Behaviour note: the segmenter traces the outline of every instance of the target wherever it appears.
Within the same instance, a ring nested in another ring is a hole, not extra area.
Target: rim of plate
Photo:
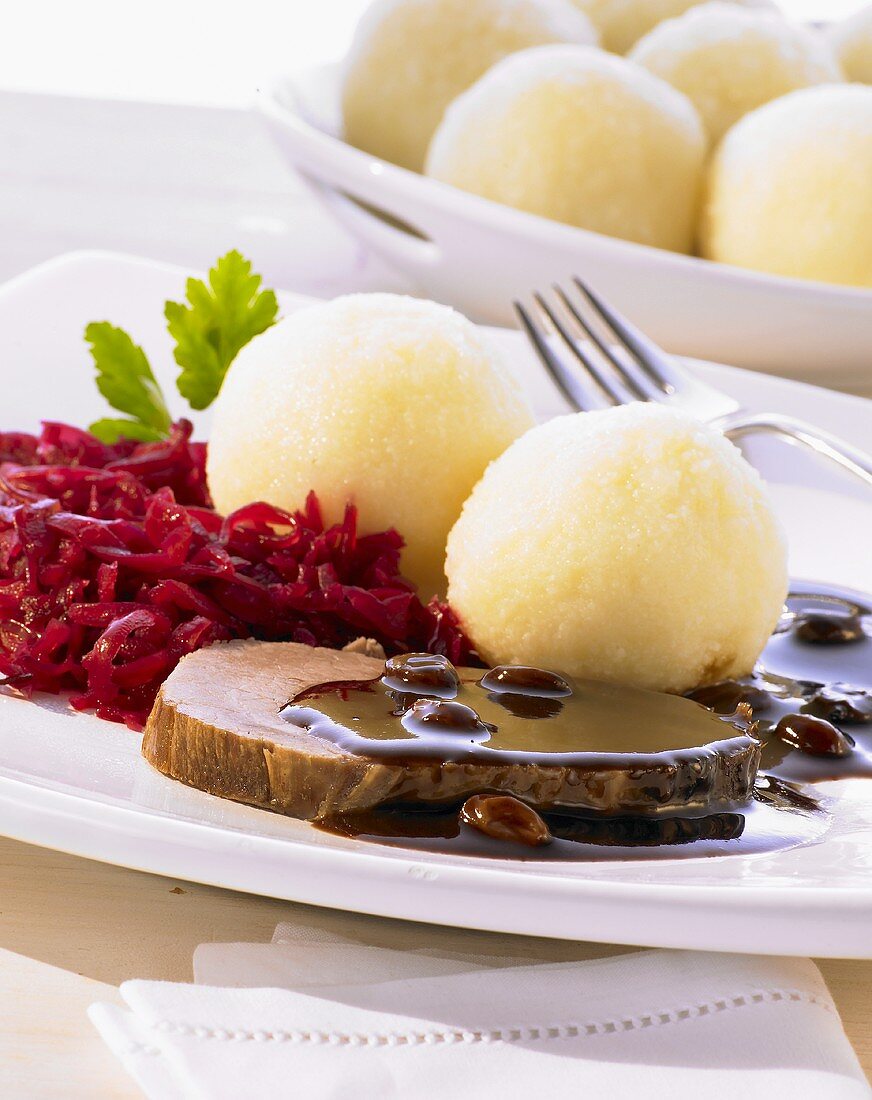
[[[363,864],[401,869],[406,876],[410,865],[434,870],[434,879],[445,876],[462,880],[483,878],[514,883],[520,878],[529,883],[523,860],[495,860],[460,863],[446,852],[444,862],[418,858],[413,849],[391,848],[388,854],[369,845],[345,849],[336,847],[311,845],[305,838],[279,837],[249,833],[179,816],[94,798],[86,799],[80,795],[0,774],[0,792],[14,796],[15,789],[36,795],[34,801],[45,800],[45,808],[59,818],[67,816],[64,811],[67,805],[80,807],[84,801],[95,818],[94,824],[105,830],[107,815],[132,822],[148,820],[150,835],[163,830],[188,832],[193,837],[221,836],[231,840],[244,838],[248,849],[253,843],[279,855],[291,847],[306,854],[305,858],[320,861],[326,856],[340,863],[351,862],[356,868]],[[597,879],[560,874],[561,862],[556,862],[546,871],[537,865],[536,882],[545,882],[559,894],[589,893],[596,896],[636,895],[653,889],[680,901],[704,898],[726,905],[740,905],[744,910],[751,897],[762,909],[771,903],[783,904],[786,892],[802,904],[830,908],[821,902],[827,893],[818,887],[759,885],[749,887],[732,883],[704,884],[654,884]],[[839,903],[846,901],[872,907],[872,880],[867,885],[838,888]],[[661,864],[687,862],[677,859],[657,861]],[[300,826],[311,826],[310,822],[293,818]],[[76,812],[75,818],[82,822],[82,813]],[[12,798],[1,801],[8,806]],[[136,829],[127,829],[128,836]]]

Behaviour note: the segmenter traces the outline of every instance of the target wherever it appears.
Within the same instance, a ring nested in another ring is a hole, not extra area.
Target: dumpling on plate
[[[696,106],[715,143],[741,116],[771,100],[801,87],[842,80],[842,73],[829,44],[818,33],[768,12],[744,9],[734,4],[716,2],[695,7],[679,18],[663,22],[642,38],[628,56],[687,95]]]
[[[679,16],[705,0],[574,0],[577,6],[589,16],[600,34],[603,46],[610,51],[623,54],[629,51],[638,39],[664,20]],[[770,0],[731,0],[737,4],[748,7],[778,10]]]
[[[475,487],[449,537],[446,567],[451,603],[485,661],[559,669],[574,676],[676,692],[750,672],[779,617],[787,589],[786,542],[761,477],[721,433],[686,414],[657,404],[641,402],[607,410],[557,417],[527,432],[493,462]]]
[[[517,53],[496,65],[451,105],[433,138],[426,164],[427,175],[490,199],[547,218],[645,244],[683,252],[691,250],[707,141],[701,121],[690,100],[663,81],[631,62],[588,47],[547,46]]]
[[[703,254],[711,259],[776,274],[852,286],[872,287],[872,86],[846,84],[803,89],[780,98],[748,114],[729,131],[717,149],[709,170],[700,241]]]
[[[293,511],[303,507],[309,490],[315,491],[328,523],[340,522],[348,502],[356,504],[363,535],[396,527],[407,541],[401,558],[403,573],[419,584],[424,600],[444,587],[443,563],[446,539],[464,501],[490,461],[533,424],[532,414],[508,367],[480,329],[448,306],[402,296],[375,293],[348,295],[296,311],[247,344],[233,362],[215,404],[208,454],[208,484],[217,507],[226,514],[256,499]]]
[[[848,80],[872,85],[872,3],[842,21],[832,24],[828,31],[827,36],[831,45],[834,49]]]
[[[376,0],[359,23],[346,64],[342,92],[342,105],[346,140],[359,148],[398,165],[420,172],[431,136],[449,103],[501,58],[524,48],[555,42],[594,44],[598,37],[588,18],[568,0]]]

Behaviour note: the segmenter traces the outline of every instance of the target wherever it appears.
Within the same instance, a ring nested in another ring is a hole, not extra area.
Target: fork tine
[[[552,380],[574,410],[585,411],[603,407],[611,403],[595,385],[577,371],[569,370],[563,360],[550,345],[544,330],[539,327],[525,307],[516,300],[513,304],[522,326],[541,361]]]
[[[534,292],[533,299],[538,310],[559,337],[569,354],[568,358],[558,356],[563,371],[571,378],[579,378],[578,364],[582,367],[586,377],[590,379],[602,397],[598,407],[625,404],[628,398],[602,368],[596,358],[588,354],[582,344],[574,338],[558,314],[547,302],[541,293]]]
[[[552,380],[568,402],[575,411],[586,411],[586,408],[576,391],[575,380],[571,380],[573,384],[569,387],[564,379],[563,373],[555,363],[555,357],[547,342],[544,333],[536,326],[527,310],[519,301],[515,300],[513,305],[522,327],[539,358]]]
[[[552,288],[559,301],[568,315],[577,325],[581,335],[586,335],[593,343],[615,371],[628,391],[629,400],[661,400],[663,396],[660,386],[654,382],[646,371],[639,370],[635,360],[624,362],[616,355],[609,344],[597,331],[595,326],[590,324],[566,293],[557,283]],[[622,403],[626,403],[625,397]]]
[[[672,369],[667,356],[658,346],[606,303],[588,286],[579,277],[574,277],[573,282],[600,316],[608,323],[618,339],[634,356],[640,364],[661,388],[667,394],[681,390],[682,378]]]

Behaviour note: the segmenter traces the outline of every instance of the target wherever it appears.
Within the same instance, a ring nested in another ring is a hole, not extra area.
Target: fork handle
[[[731,439],[738,439],[750,434],[765,434],[776,435],[788,442],[806,447],[840,466],[872,487],[872,456],[828,433],[801,420],[777,414],[758,414],[736,413],[719,418],[711,423]]]

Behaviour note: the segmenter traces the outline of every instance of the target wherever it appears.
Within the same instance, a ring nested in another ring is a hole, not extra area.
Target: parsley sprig
[[[186,283],[186,303],[166,302],[165,315],[174,344],[173,355],[181,369],[176,385],[193,409],[206,409],[217,396],[227,370],[239,351],[255,336],[269,328],[276,320],[279,306],[273,290],[261,289],[261,277],[251,271],[251,263],[235,250],[220,258],[208,273],[207,281],[191,278]],[[167,402],[142,348],[122,329],[104,321],[88,324],[85,334],[97,372],[97,386],[112,408],[125,415],[121,418],[102,418],[91,425],[89,430],[103,442],[114,443],[121,437],[145,441],[167,438],[172,421]]]
[[[101,393],[115,410],[129,414],[130,419],[101,419],[91,425],[90,431],[104,442],[113,443],[121,436],[142,441],[158,440],[166,437],[172,422],[160,385],[155,378],[143,349],[135,343],[126,331],[107,322],[93,322],[86,327],[85,334],[97,371],[97,386]]]
[[[274,323],[278,307],[274,291],[260,289],[261,277],[251,272],[251,263],[232,250],[209,271],[207,286],[202,280],[190,278],[185,286],[188,305],[167,301],[165,308],[168,330],[175,341],[174,358],[182,369],[177,381],[178,390],[194,409],[205,409],[216,397],[228,367],[243,346]]]

